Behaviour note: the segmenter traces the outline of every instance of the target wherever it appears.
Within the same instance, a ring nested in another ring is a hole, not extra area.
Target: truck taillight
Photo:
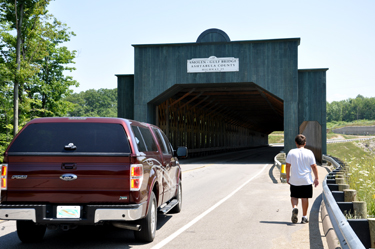
[[[130,169],[130,190],[132,191],[136,191],[140,190],[143,180],[143,168],[142,164],[131,164]]]
[[[7,188],[7,171],[8,165],[6,164],[1,164],[1,174],[0,178],[1,184],[1,188],[2,190],[6,190]]]

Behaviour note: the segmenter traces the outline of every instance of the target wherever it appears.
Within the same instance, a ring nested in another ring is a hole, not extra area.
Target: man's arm
[[[313,183],[316,188],[319,184],[319,180],[318,175],[317,165],[316,164],[312,164],[311,166],[313,173],[315,177],[314,183]]]
[[[286,176],[287,182],[289,185],[290,171],[291,165],[292,164],[286,163]]]

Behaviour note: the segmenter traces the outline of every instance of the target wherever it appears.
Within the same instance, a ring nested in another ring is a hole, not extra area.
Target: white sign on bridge
[[[218,58],[214,56],[212,56],[208,58],[199,58],[188,60],[187,61],[187,72],[190,73],[197,73],[218,72],[235,72],[239,71],[239,59],[234,57]]]

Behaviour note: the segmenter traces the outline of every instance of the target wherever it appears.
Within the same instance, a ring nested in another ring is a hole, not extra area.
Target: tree
[[[69,86],[78,86],[78,83],[69,76],[64,76],[64,72],[76,69],[70,66],[74,61],[76,51],[70,51],[61,44],[70,40],[71,36],[75,35],[66,25],[61,23],[48,13],[47,7],[51,0],[1,0],[0,5],[0,118],[0,155],[6,145],[24,124],[32,118],[48,116],[64,116],[73,108],[73,104],[64,99],[72,93]],[[13,128],[13,134],[9,133]]]
[[[71,102],[71,103],[75,104],[75,108],[73,111],[69,112],[69,116],[78,117],[117,117],[117,88],[113,89],[101,89],[97,90],[91,89],[84,92],[75,93],[67,97],[66,100]]]
[[[330,103],[327,102],[327,122],[338,121],[343,121],[350,122],[356,120],[364,119],[371,120],[375,120],[375,97],[369,98],[363,97],[362,95],[358,95],[355,99],[350,99],[339,101],[334,101]]]
[[[43,19],[47,13],[46,7],[51,0],[5,0],[0,4],[1,16],[0,22],[4,25],[1,34],[2,35],[3,47],[2,53],[5,58],[7,67],[9,71],[13,75],[12,79],[14,88],[13,93],[14,97],[13,126],[13,132],[14,136],[18,132],[19,116],[19,99],[22,98],[22,92],[20,92],[25,82],[37,73],[39,66],[34,62],[45,55],[45,43],[40,31],[43,24]],[[16,31],[16,35],[13,35],[13,31]]]
[[[69,76],[64,76],[64,71],[71,71],[76,69],[74,67],[64,66],[74,63],[73,59],[75,58],[76,51],[70,51],[65,47],[58,47],[59,44],[69,41],[71,36],[76,34],[69,32],[66,25],[54,19],[53,23],[46,23],[45,28],[46,55],[41,59],[36,62],[40,65],[40,71],[32,77],[29,84],[25,84],[24,88],[28,95],[28,98],[35,100],[31,103],[33,116],[39,116],[43,117],[52,116],[62,116],[66,115],[68,111],[72,110],[73,106],[70,102],[64,100],[64,97],[69,95],[74,91],[69,89],[72,86],[78,86],[79,84]]]

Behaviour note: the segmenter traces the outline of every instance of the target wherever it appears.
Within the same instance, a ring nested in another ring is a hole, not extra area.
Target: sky
[[[69,42],[62,44],[72,50],[77,50],[75,69],[74,73],[67,73],[80,83],[79,88],[71,88],[76,92],[104,88],[112,89],[117,87],[117,78],[114,74],[134,74],[134,55],[133,44],[185,43],[194,42],[203,31],[212,28],[220,29],[227,33],[231,41],[285,38],[302,38],[298,51],[298,69],[329,68],[327,72],[327,102],[344,100],[361,95],[365,97],[375,97],[375,0],[317,0],[313,1],[297,0],[264,0],[260,1],[238,0],[188,0],[184,1],[172,0],[145,0],[141,1],[129,0],[54,0],[49,6],[49,12],[69,27],[76,34]]]

